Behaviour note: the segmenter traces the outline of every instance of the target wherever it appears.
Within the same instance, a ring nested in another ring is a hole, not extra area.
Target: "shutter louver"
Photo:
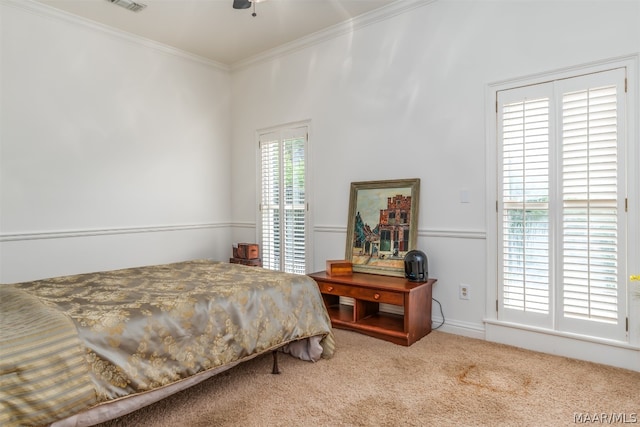
[[[614,323],[618,321],[618,237],[617,222],[618,214],[617,203],[618,197],[617,182],[618,178],[617,161],[617,98],[615,85],[563,94],[562,104],[563,114],[562,150],[563,228],[563,311],[567,317]]]

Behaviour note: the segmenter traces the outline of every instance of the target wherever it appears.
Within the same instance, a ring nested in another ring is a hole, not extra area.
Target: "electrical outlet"
[[[459,287],[459,299],[468,300],[470,299],[470,286],[466,284],[460,284]]]

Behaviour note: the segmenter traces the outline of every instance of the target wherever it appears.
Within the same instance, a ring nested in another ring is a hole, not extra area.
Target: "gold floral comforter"
[[[0,286],[0,425],[44,425],[108,401],[145,392],[170,384],[200,372],[226,365],[298,340],[321,335],[322,357],[331,357],[334,347],[331,325],[316,284],[308,277],[234,264],[206,261],[190,261],[178,263],[71,276]]]

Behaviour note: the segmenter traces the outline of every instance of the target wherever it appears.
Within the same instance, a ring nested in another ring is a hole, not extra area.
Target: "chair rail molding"
[[[136,227],[121,227],[69,230],[43,231],[9,233],[0,233],[0,242],[54,239],[71,238],[93,236],[148,233],[181,231],[203,229],[207,229],[228,228],[232,224],[226,223],[209,223],[187,224],[146,226]]]
[[[462,239],[486,239],[486,230],[458,229],[444,229],[426,228],[424,229],[418,229],[418,236],[423,237],[459,238]],[[347,226],[324,225],[314,226],[314,232],[319,233],[333,233],[346,234],[347,230]]]

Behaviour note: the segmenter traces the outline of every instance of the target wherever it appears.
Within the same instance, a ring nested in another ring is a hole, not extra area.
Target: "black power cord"
[[[442,322],[436,327],[431,328],[434,330],[440,328],[445,322],[445,318],[443,312],[442,306],[440,302],[437,299],[433,298],[431,299],[436,302],[439,306],[440,311],[442,318]]]

